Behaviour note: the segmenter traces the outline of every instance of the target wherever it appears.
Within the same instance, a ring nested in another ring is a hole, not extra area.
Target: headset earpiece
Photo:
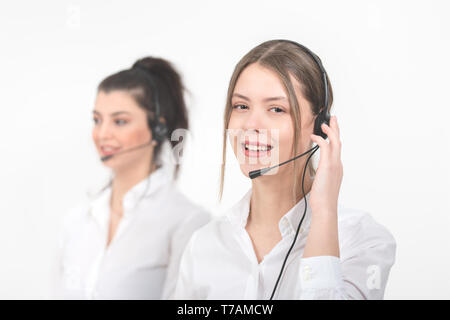
[[[167,137],[168,129],[165,123],[164,123],[160,121],[152,121],[154,122],[150,123],[150,127],[152,131],[152,139],[158,143],[159,144]]]
[[[137,64],[133,68],[140,71],[144,75],[145,75],[151,86],[152,92],[151,96],[153,105],[155,109],[154,119],[151,119],[149,115],[148,120],[148,125],[151,130],[152,134],[152,140],[157,142],[159,144],[164,141],[167,137],[168,132],[168,128],[166,124],[160,120],[161,114],[161,107],[159,101],[158,89],[155,82],[154,77],[146,68]]]
[[[321,112],[317,115],[317,116],[315,120],[314,127],[314,134],[320,136],[324,139],[327,139],[327,135],[323,132],[321,127],[323,123],[326,123],[328,126],[330,121],[330,116],[328,112],[326,110]]]

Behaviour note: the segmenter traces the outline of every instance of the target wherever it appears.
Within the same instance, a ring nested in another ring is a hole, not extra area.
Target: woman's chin
[[[102,162],[103,166],[105,166],[105,167],[113,170],[114,171],[120,168],[120,163],[117,163],[116,159],[111,158]]]
[[[242,165],[240,168],[242,173],[247,177],[249,177],[250,172],[265,168],[268,166],[260,165]]]
[[[128,168],[136,166],[131,162],[130,164],[130,161],[124,161],[124,159],[119,159],[111,158],[103,162],[103,165],[108,168],[115,172],[123,171],[124,170]]]

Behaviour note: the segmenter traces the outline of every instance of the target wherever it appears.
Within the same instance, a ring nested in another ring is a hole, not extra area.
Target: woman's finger
[[[340,161],[341,156],[342,144],[340,136],[340,129],[338,123],[337,118],[338,117],[334,116],[334,125],[336,129],[338,139],[339,143],[338,147],[338,152],[337,156]]]
[[[329,124],[327,125],[329,129],[330,129],[334,132],[339,140],[340,134],[339,128],[337,124],[337,118],[334,116],[333,115],[330,119]]]
[[[327,125],[331,128],[330,129],[334,131],[339,138],[340,134],[339,129],[337,124],[337,120],[336,116],[331,116],[330,118],[329,125]]]
[[[312,134],[311,135],[311,140],[317,144],[320,148],[321,157],[324,156],[328,156],[329,152],[329,143],[324,139],[320,136]]]
[[[332,128],[336,130],[337,134],[337,135],[340,139],[340,129],[338,123],[337,118],[338,117],[334,116],[333,117],[334,120],[332,124],[330,124]]]
[[[340,159],[341,149],[341,143],[338,134],[338,130],[336,130],[336,120],[333,116],[330,120],[330,124],[335,128],[333,129],[324,123],[323,125],[322,123],[322,129],[327,135],[330,141],[330,146],[333,159]]]
[[[336,130],[331,128],[331,127],[324,123],[322,125],[322,129],[325,134],[327,134],[328,138],[329,138],[331,147],[332,149],[340,145],[340,142],[338,134]],[[330,122],[331,123],[333,120],[330,121]]]

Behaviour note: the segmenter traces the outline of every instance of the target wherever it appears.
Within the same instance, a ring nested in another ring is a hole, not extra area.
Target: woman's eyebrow
[[[114,112],[110,114],[112,116],[116,116],[122,114],[131,114],[130,112],[124,111],[116,111],[118,112]],[[101,115],[101,113],[95,110],[93,110],[93,113],[99,115]]]
[[[282,100],[286,100],[288,99],[284,96],[275,96],[273,97],[269,97],[262,100],[265,102],[277,101]],[[243,95],[238,93],[234,93],[233,96],[233,97],[237,96],[236,97],[243,99],[247,101],[251,101],[249,100],[251,99]]]
[[[266,98],[262,101],[266,102],[276,101],[283,100],[287,100],[287,98],[283,96],[275,96],[277,97],[272,97]]]
[[[130,112],[124,111],[118,111],[110,114],[112,115],[110,116],[116,116],[122,114],[131,114]]]
[[[247,97],[243,95],[238,93],[234,93],[232,96],[232,97],[236,97],[246,100],[246,101],[250,101],[251,100]]]

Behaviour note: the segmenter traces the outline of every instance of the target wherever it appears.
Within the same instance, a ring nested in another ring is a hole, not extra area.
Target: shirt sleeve
[[[56,252],[56,256],[55,263],[54,267],[55,273],[52,284],[52,294],[54,299],[64,299],[64,280],[65,282],[64,273],[64,256],[67,242],[69,238],[71,229],[70,228],[74,223],[74,217],[80,209],[79,207],[73,207],[64,214],[60,222],[58,230]]]
[[[62,292],[63,270],[63,254],[65,246],[66,241],[66,237],[62,227],[60,223],[55,239],[56,243],[55,248],[55,253],[54,258],[51,266],[53,275],[51,279],[51,299],[61,299],[63,295]]]
[[[171,238],[170,255],[166,278],[162,295],[162,299],[173,299],[180,269],[180,263],[186,247],[193,233],[202,226],[209,222],[210,218],[209,213],[201,212],[190,217],[180,224],[177,229],[173,234]]]
[[[190,239],[183,253],[180,265],[176,287],[174,294],[171,298],[174,299],[183,299],[192,300],[198,298],[194,289],[194,281],[195,277],[194,272],[194,265],[195,259],[193,251],[195,241],[197,237],[197,233],[194,233]]]
[[[300,291],[298,295],[299,299],[383,299],[385,289],[389,273],[395,259],[396,244],[394,239],[388,231],[369,217],[367,217],[354,226],[351,231],[351,239],[340,245],[342,254],[340,258],[332,256],[322,256],[303,258],[300,263]]]
[[[59,224],[58,233],[56,259],[54,266],[55,270],[55,275],[53,281],[52,296],[53,294],[54,299],[71,299],[75,285],[78,291],[80,286],[80,273],[79,269],[74,269],[67,265],[67,257],[70,253],[69,250],[71,241],[79,237],[79,229],[80,223],[89,210],[89,203],[82,203],[73,207],[64,214]]]

